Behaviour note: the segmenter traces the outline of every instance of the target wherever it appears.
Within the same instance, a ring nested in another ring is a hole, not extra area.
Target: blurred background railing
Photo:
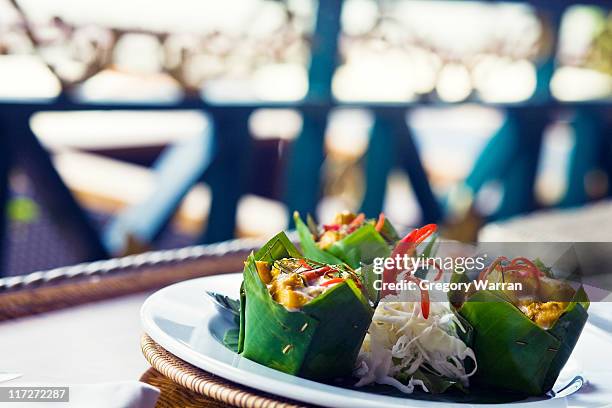
[[[325,219],[338,209],[362,210],[372,217],[384,210],[389,218],[404,225],[440,221],[451,237],[472,239],[483,222],[507,218],[542,208],[578,206],[609,197],[612,171],[612,1],[580,6],[571,1],[483,2],[380,0],[310,1],[237,0],[204,3],[191,0],[151,3],[139,0],[82,2],[29,0],[1,0],[0,5],[0,215],[0,273],[8,275],[146,250],[228,239],[237,236],[267,236],[287,226],[293,209]]]

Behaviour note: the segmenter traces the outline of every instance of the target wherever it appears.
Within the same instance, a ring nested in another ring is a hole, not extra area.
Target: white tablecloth
[[[110,408],[114,407],[145,408],[153,407],[159,392],[154,388],[137,381],[149,367],[140,350],[139,344],[142,332],[139,315],[139,309],[148,294],[139,294],[75,307],[7,322],[0,323],[0,371],[23,374],[20,378],[1,383],[1,387],[34,385],[55,386],[70,386],[71,404],[49,403],[50,408],[72,407],[99,407]],[[18,403],[11,403],[10,407],[29,406]],[[42,408],[47,404],[35,403],[36,407]]]

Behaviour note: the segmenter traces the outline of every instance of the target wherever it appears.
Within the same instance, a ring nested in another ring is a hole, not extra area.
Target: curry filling
[[[550,302],[527,302],[520,306],[520,310],[531,320],[539,326],[545,329],[551,328],[554,324],[567,308],[569,302],[548,301]]]
[[[567,282],[545,275],[551,271],[542,265],[540,261],[534,261],[520,257],[511,261],[505,259],[500,262],[494,262],[478,279],[485,278],[493,282],[521,283],[522,290],[514,291],[505,291],[508,300],[513,304],[532,321],[543,329],[550,329],[566,310],[569,304],[569,300],[573,298],[575,291]]]
[[[313,299],[332,287],[343,282],[348,279],[354,280],[359,287],[360,285],[359,278],[353,270],[345,265],[326,265],[303,259],[293,258],[284,258],[271,263],[264,261],[256,261],[256,267],[259,277],[267,287],[272,298],[289,310],[298,310]]]
[[[339,241],[356,230],[358,228],[366,221],[363,214],[356,215],[353,213],[348,211],[344,211],[336,214],[332,223],[330,224],[324,224],[322,233],[317,237],[315,237],[317,244],[321,249],[325,250],[332,246],[335,242]]]

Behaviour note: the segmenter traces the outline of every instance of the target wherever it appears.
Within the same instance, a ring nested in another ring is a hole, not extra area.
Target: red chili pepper
[[[501,266],[503,272],[503,267],[502,262],[507,262],[509,258],[502,256],[501,256],[497,258],[489,265],[489,267],[481,272],[478,278],[481,281],[485,279],[497,266]]]
[[[429,224],[419,229],[415,229],[400,240],[393,252],[392,257],[399,253],[400,255],[409,253],[415,250],[416,246],[418,245],[434,233],[437,229],[437,224]]]
[[[327,286],[338,283],[344,282],[345,279],[341,278],[334,278],[320,284],[322,285],[319,286]]]
[[[518,272],[523,277],[533,277],[536,281],[537,288],[539,289],[541,285],[540,278],[542,276],[542,272],[538,268],[532,261],[524,257],[518,257],[510,261],[505,257],[501,256],[496,259],[493,262],[488,268],[479,275],[479,280],[483,280],[495,269],[499,266],[502,273],[507,273]],[[503,266],[502,262],[509,262],[507,266]]]
[[[429,295],[427,290],[423,289],[421,289],[421,311],[424,319],[428,319],[429,314],[430,310],[430,300]]]
[[[347,231],[349,234],[355,231],[365,220],[365,214],[361,213],[360,213],[348,224],[348,228]]]
[[[310,280],[319,277],[332,270],[333,269],[329,266],[327,265],[313,270],[309,270],[309,271],[303,273],[302,276],[308,280]]]
[[[444,271],[441,266],[437,264],[435,260],[434,260],[433,264],[434,268],[436,268],[438,272],[436,276],[434,277],[434,281],[437,281],[441,279]]]
[[[304,259],[299,259],[299,261],[300,265],[310,270],[313,269],[308,262]]]
[[[540,278],[543,274],[535,264],[530,260],[526,258],[522,257],[516,257],[511,263],[508,269],[508,272],[513,271],[522,271],[526,272],[526,276],[529,276],[535,279],[538,293],[541,287],[541,282]]]
[[[365,215],[364,213],[360,213],[349,223],[349,227],[356,227],[362,224],[365,220]]]
[[[410,254],[416,250],[416,246],[433,234],[437,229],[437,224],[428,224],[421,228],[415,229],[400,240],[392,252],[390,257],[394,259],[397,255]],[[394,268],[383,270],[383,282],[395,282],[396,279],[399,272]],[[383,297],[391,292],[384,289],[380,295]]]
[[[525,266],[525,270],[529,272],[531,272],[532,276],[538,278],[542,276],[543,274],[539,269],[532,261],[527,258],[523,257],[518,257],[514,259],[513,259],[511,263],[511,265],[518,265],[522,264]]]
[[[340,225],[338,224],[324,224],[323,227],[324,231],[337,231],[340,229]]]
[[[379,232],[382,231],[383,228],[385,223],[385,217],[384,213],[380,213],[379,217],[375,226],[375,230]]]
[[[400,242],[409,243],[413,243],[418,245],[431,235],[437,230],[437,224],[429,224],[422,227],[414,230],[410,233],[405,236]]]
[[[421,280],[413,275],[411,275],[405,279],[408,281],[412,281],[416,283],[419,287],[421,300],[421,311],[424,319],[428,319],[429,314],[430,310],[430,299],[429,295],[428,290],[421,288],[420,284]]]

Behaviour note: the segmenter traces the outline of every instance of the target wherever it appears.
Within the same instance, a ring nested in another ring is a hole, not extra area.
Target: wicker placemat
[[[178,358],[164,349],[145,334],[141,340],[141,348],[145,357],[155,370],[146,372],[140,380],[160,388],[161,394],[157,408],[181,407],[219,407],[232,406],[248,408],[286,408],[311,407],[301,403],[285,399],[258,391],[226,380],[191,365]]]
[[[244,260],[250,251],[260,245],[256,240],[239,239],[215,244],[195,246],[171,250],[157,251],[100,261],[36,272],[26,275],[0,278],[0,321],[17,318],[125,295],[158,289],[178,281],[204,276],[235,272],[242,269]]]
[[[185,408],[221,408],[230,407],[226,403],[215,400],[209,397],[198,394],[174,382],[152,367],[141,376],[140,381],[151,385],[158,388],[161,392],[155,408],[174,408],[178,407]]]

